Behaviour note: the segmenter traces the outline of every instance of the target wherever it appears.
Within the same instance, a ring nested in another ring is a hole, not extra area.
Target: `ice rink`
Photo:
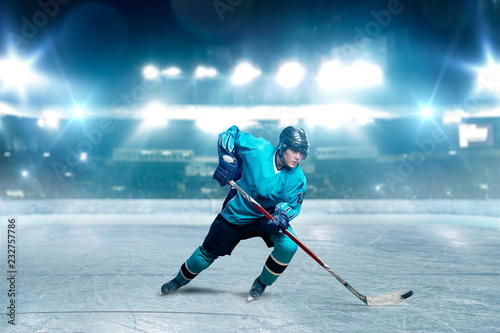
[[[180,266],[203,240],[213,216],[206,216],[206,224],[190,225],[161,216],[137,215],[27,215],[18,217],[16,229],[15,326],[8,323],[8,291],[11,286],[7,273],[6,218],[2,217],[1,254],[3,277],[0,286],[3,318],[0,323],[0,332],[276,332],[500,332],[500,235],[497,218],[436,215],[333,215],[328,222],[303,215],[293,225],[296,235],[337,273],[362,294],[377,295],[399,290],[413,289],[414,295],[398,305],[387,307],[367,307],[300,249],[286,271],[273,286],[267,288],[262,299],[254,303],[246,303],[246,296],[253,281],[259,274],[270,251],[261,239],[242,241],[231,256],[221,257],[190,284],[170,296],[158,297],[160,286],[176,274]],[[474,227],[475,222],[488,227]]]

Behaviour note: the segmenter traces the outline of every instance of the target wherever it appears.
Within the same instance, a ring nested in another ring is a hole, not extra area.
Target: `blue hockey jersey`
[[[252,197],[264,208],[269,211],[282,208],[291,220],[299,215],[306,188],[306,178],[299,166],[289,170],[285,168],[278,170],[276,163],[277,148],[267,141],[261,138],[256,138],[239,130],[237,126],[233,126],[219,135],[218,145],[224,151],[238,156],[241,167],[241,179],[236,182],[244,191]],[[232,190],[221,213],[228,222],[235,224],[245,224],[264,216],[257,209],[238,193]]]

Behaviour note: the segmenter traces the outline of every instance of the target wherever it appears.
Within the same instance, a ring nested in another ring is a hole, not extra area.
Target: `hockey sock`
[[[212,264],[212,263],[219,257],[209,252],[202,246],[199,246],[193,253],[190,257],[181,267],[176,277],[177,281],[182,285],[186,285],[188,283],[193,279],[201,272]]]
[[[292,240],[285,236],[278,236],[274,241],[274,249],[267,259],[261,274],[260,277],[260,281],[267,286],[272,285],[283,272],[291,261],[298,247]],[[290,227],[288,230],[293,233]]]

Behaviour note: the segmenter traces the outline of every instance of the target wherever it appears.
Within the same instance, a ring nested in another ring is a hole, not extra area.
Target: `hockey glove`
[[[284,234],[284,230],[286,230],[289,226],[289,219],[287,214],[280,207],[279,209],[275,211],[272,215],[275,220],[269,220],[267,224],[267,229],[269,234],[274,235],[280,235]]]
[[[216,169],[212,177],[217,180],[221,186],[226,186],[230,181],[235,179],[238,172],[238,164],[236,158],[232,157],[229,155],[224,155],[221,157],[219,157],[219,165]]]

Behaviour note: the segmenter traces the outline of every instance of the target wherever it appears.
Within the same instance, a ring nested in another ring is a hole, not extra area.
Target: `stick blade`
[[[366,299],[366,304],[370,306],[382,306],[393,305],[397,304],[401,302],[405,299],[413,295],[413,291],[409,290],[411,291],[404,292],[400,290],[398,291],[387,294],[376,296],[367,296]]]

